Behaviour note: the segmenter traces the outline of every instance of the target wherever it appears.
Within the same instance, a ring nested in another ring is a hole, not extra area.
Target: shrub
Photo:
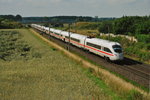
[[[22,40],[22,36],[19,32],[15,31],[0,31],[0,45],[1,43],[0,50],[0,59],[7,61],[9,61],[17,59],[23,59],[27,60],[29,58],[33,57],[37,58],[41,58],[41,55],[39,53],[35,53],[32,55],[30,55],[30,52],[32,48],[31,47],[27,42],[23,41]]]
[[[127,99],[130,100],[143,100],[143,97],[141,93],[135,90],[131,90],[131,92],[130,90],[128,94],[127,97],[128,95]]]
[[[150,43],[150,35],[138,34],[137,33],[136,38],[137,38],[139,42],[148,43]]]
[[[41,58],[43,56],[41,54],[37,52],[33,52],[32,57],[37,58]]]
[[[91,30],[98,29],[98,28],[100,24],[100,23],[91,22],[93,23],[89,22],[80,22],[76,23],[76,28],[81,29],[87,29]]]

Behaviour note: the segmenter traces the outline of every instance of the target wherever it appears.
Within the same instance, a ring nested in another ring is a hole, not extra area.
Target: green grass
[[[35,52],[32,51],[36,51],[25,41],[23,41],[22,37],[23,39],[23,37],[21,33],[17,31],[0,31],[0,45],[1,43],[0,50],[0,59],[4,60],[5,61],[20,60],[20,59],[23,60],[28,60],[33,58],[34,57],[40,57],[40,54],[39,54]],[[31,51],[33,52],[31,55]]]
[[[24,57],[23,59],[19,59],[7,60],[0,59],[0,100],[67,100],[65,99],[74,100],[122,100],[122,99],[126,100],[130,100],[143,99],[141,95],[141,94],[136,91],[130,91],[126,94],[120,94],[114,90],[102,80],[98,77],[93,74],[95,74],[92,70],[88,70],[83,68],[82,63],[77,62],[72,59],[68,58],[64,53],[49,45],[38,37],[36,36],[27,29],[16,29],[14,30],[2,30],[5,31],[14,31],[18,32],[21,36],[18,40],[25,41],[21,43],[21,45],[25,43],[31,48],[28,52],[28,57],[29,59],[24,60]]]
[[[29,56],[32,55],[39,56],[40,53],[41,57],[31,57],[33,58],[27,60],[19,59],[10,60],[8,61],[0,60],[0,96],[1,100],[64,100],[68,99],[75,100],[80,100],[80,99],[84,100],[96,98],[97,95],[102,98],[100,99],[107,100],[113,99],[110,94],[107,94],[107,91],[102,90],[98,85],[95,85],[95,82],[87,77],[83,72],[81,69],[82,65],[79,64],[73,60],[63,55],[63,53],[54,48],[49,46],[44,42],[42,40],[35,36],[29,31],[25,29],[18,29],[17,32],[21,33],[22,37],[21,40],[25,41],[33,50],[29,51]],[[13,30],[8,30],[11,31],[15,31]]]
[[[104,81],[97,77],[93,74],[92,75],[93,71],[92,69],[85,69],[87,70],[83,69],[84,73],[92,80],[96,83],[95,84],[99,86],[99,88],[101,88],[104,92],[105,93],[111,95],[112,99],[115,100],[125,100],[124,98],[120,98],[122,97],[118,95],[111,89],[113,88],[111,88],[107,85],[106,84]],[[94,94],[98,97],[97,98],[101,99],[100,98],[98,94],[96,94],[98,95]]]

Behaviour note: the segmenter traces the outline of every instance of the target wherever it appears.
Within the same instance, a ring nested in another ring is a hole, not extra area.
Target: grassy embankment
[[[100,98],[104,100],[115,99],[122,98],[112,91],[104,82],[99,80],[98,83],[102,85],[96,85],[96,83],[90,79],[86,76],[93,77],[87,70],[81,68],[81,64],[67,57],[61,52],[51,46],[49,46],[44,42],[37,37],[33,35],[30,31],[23,29],[20,30],[9,30],[9,32],[3,32],[7,30],[0,31],[1,37],[0,42],[1,48],[1,53],[2,55],[0,61],[0,96],[1,100],[51,100],[56,100],[77,99],[75,100],[83,99],[87,100],[88,99],[96,99]]]

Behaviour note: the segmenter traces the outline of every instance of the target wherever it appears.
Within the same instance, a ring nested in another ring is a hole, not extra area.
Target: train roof
[[[121,45],[117,42],[114,42],[106,40],[95,38],[87,38],[86,41],[89,42],[99,45],[104,46],[108,46],[117,45]]]
[[[53,32],[60,34],[62,30],[54,29]]]
[[[50,28],[50,31],[54,32],[52,31],[56,30],[54,28]]]
[[[33,25],[33,26],[40,27],[40,25],[34,24]]]
[[[83,35],[75,33],[70,32],[69,34],[69,32],[60,30],[58,29],[50,28],[50,31],[60,34],[65,36],[69,36],[70,33],[70,36],[70,37],[78,39],[85,39],[86,37],[86,41],[89,42],[99,45],[104,46],[121,45],[117,42],[114,42],[110,41],[97,38],[89,38],[85,35]],[[36,27],[43,28],[46,30],[49,30],[49,27],[45,27],[37,24],[31,24],[31,25]]]
[[[70,36],[73,38],[80,39],[84,39],[88,37],[85,35],[77,34],[75,33]]]
[[[60,34],[65,36],[69,36],[69,34],[72,35],[74,33],[70,32],[70,33],[66,31],[62,31]]]
[[[46,27],[43,29],[48,30],[49,30],[49,27]]]

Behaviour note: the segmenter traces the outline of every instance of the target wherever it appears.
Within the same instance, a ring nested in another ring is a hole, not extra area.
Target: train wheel
[[[65,38],[64,37],[63,41],[66,42]]]
[[[104,59],[108,62],[110,62],[110,61],[109,57],[105,57],[104,55]]]

